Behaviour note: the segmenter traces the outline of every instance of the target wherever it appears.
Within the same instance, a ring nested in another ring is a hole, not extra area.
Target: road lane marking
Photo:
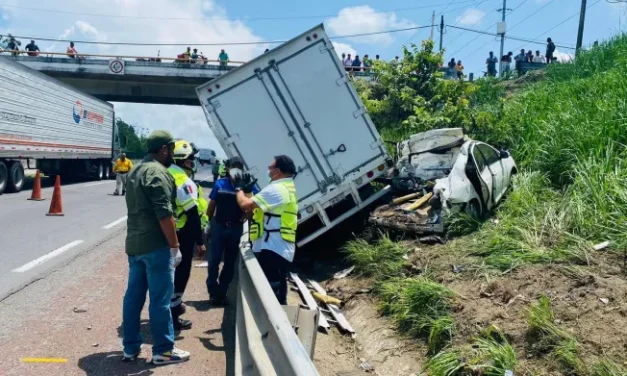
[[[12,272],[18,272],[20,273],[25,272],[39,265],[52,258],[57,256],[82,243],[83,243],[83,240],[76,240],[61,247],[49,253],[26,264],[16,269],[12,270]]]
[[[67,359],[65,358],[23,358],[20,360],[24,363],[67,363]]]
[[[89,187],[96,186],[104,184],[113,183],[115,183],[116,182],[112,180],[110,181],[99,182],[87,184],[86,183],[85,187]]]
[[[123,222],[127,220],[127,216],[125,216],[121,218],[106,225],[101,228],[105,229],[110,229]]]

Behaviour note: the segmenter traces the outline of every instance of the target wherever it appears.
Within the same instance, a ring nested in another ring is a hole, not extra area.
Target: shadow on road
[[[143,359],[139,359],[134,362],[122,362],[123,354],[121,351],[115,351],[113,352],[108,352],[92,354],[79,359],[78,366],[84,371],[86,376],[108,376],[112,375],[129,376],[143,376],[154,375],[152,369],[156,367],[151,363],[146,363]]]
[[[140,325],[140,332],[142,336],[144,345],[145,344],[153,344],[153,340],[151,335],[150,328],[149,320],[141,320]],[[123,338],[123,329],[121,324],[119,325],[117,329],[117,333],[119,338]]]

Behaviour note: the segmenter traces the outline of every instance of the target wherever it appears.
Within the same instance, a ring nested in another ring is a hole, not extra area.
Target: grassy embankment
[[[532,84],[505,99],[499,89],[482,85],[475,94],[478,101],[473,109],[477,121],[473,137],[511,149],[521,170],[508,197],[489,221],[479,222],[460,216],[450,229],[458,236],[446,245],[438,247],[437,253],[452,255],[467,263],[464,274],[502,276],[532,264],[555,264],[573,268],[600,266],[600,253],[593,250],[592,245],[608,239],[611,247],[602,251],[604,256],[617,261],[627,245],[627,164],[627,36],[620,36],[578,57],[575,63],[548,67],[543,81]],[[412,252],[385,237],[376,243],[358,239],[348,244],[345,251],[358,270],[376,280],[374,292],[379,298],[382,313],[391,317],[401,332],[425,339],[431,357],[424,369],[431,375],[503,375],[507,369],[516,371],[519,361],[506,333],[491,324],[472,338],[455,340],[457,325],[453,313],[462,297],[439,282],[438,273],[450,265],[438,267],[436,263],[417,274],[409,269],[404,255]],[[555,361],[561,373],[573,375],[625,375],[627,371],[619,365],[618,359],[612,360],[600,354],[594,363],[584,363],[578,338],[560,326],[554,316],[550,299],[543,295],[534,298],[525,311],[529,341],[534,341],[533,350],[524,350],[527,357],[542,356]]]

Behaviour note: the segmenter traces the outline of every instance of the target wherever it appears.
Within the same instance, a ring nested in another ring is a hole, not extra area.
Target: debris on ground
[[[599,251],[604,249],[608,247],[610,243],[609,241],[604,241],[604,242],[594,245],[593,249],[596,251]]]
[[[74,313],[85,313],[88,311],[84,309],[80,309],[76,307],[74,307],[73,310]]]
[[[315,299],[322,303],[326,304],[341,305],[342,302],[339,299],[313,291],[312,294],[313,295]]]
[[[440,236],[434,235],[429,236],[423,237],[419,239],[420,242],[426,244],[434,244],[438,243],[440,244],[444,244],[446,243],[444,239],[443,240]]]
[[[344,278],[350,274],[355,268],[355,266],[352,266],[348,268],[338,272],[334,274],[334,279],[340,279]]]
[[[309,290],[298,276],[296,273],[290,273],[290,278],[294,283],[306,307],[312,310],[318,310],[319,308],[314,298],[311,294]],[[325,333],[330,327],[329,323],[323,313],[319,314],[318,325],[318,329],[322,328]]]
[[[367,372],[371,372],[375,371],[375,368],[373,366],[366,362],[362,362],[359,367],[363,370]]]

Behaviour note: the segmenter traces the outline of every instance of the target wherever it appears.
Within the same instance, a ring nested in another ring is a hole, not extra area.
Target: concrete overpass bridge
[[[101,55],[81,55],[81,58],[69,58],[64,54],[55,54],[61,56],[20,56],[12,58],[30,68],[37,70],[68,84],[84,92],[106,101],[164,104],[185,105],[199,105],[198,99],[195,92],[196,87],[236,67],[232,65],[221,68],[217,62],[212,61],[205,64],[198,60],[194,63],[188,62],[180,62],[173,59],[163,58],[159,61],[137,61],[136,57],[109,57]]]

